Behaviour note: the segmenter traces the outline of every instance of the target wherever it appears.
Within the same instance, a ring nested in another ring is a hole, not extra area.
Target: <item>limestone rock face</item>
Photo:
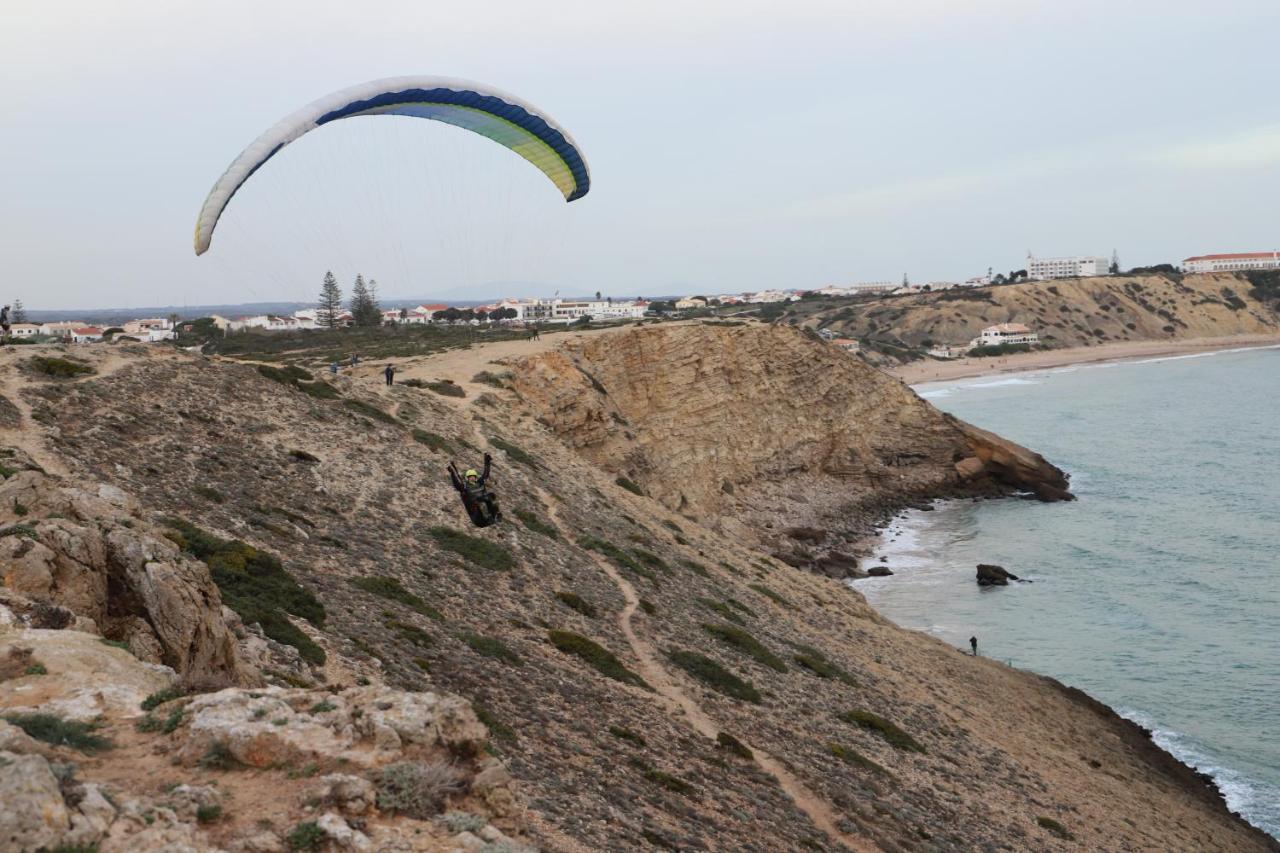
[[[633,482],[668,509],[702,521],[733,518],[746,523],[756,541],[775,540],[770,550],[784,561],[838,575],[840,567],[821,553],[841,544],[826,533],[853,515],[936,496],[1029,491],[1046,500],[1070,498],[1066,476],[1035,453],[940,412],[901,383],[813,335],[789,327],[753,325],[730,327],[705,324],[644,327],[609,335],[571,340],[555,350],[515,362],[513,386],[533,415],[586,458]],[[786,535],[760,534],[774,522]]]
[[[108,637],[126,642],[139,658],[166,665],[191,681],[251,682],[254,675],[237,660],[235,638],[223,619],[220,595],[205,565],[184,555],[151,524],[140,517],[135,502],[117,487],[104,484],[95,489],[77,487],[37,470],[22,470],[0,483],[0,525],[21,525],[22,534],[0,537],[0,577],[6,590],[30,601],[70,611],[81,626],[102,631]]]
[[[56,847],[71,825],[70,813],[65,804],[58,783],[46,759],[38,755],[22,755],[0,751],[0,849],[16,851],[33,851]]]

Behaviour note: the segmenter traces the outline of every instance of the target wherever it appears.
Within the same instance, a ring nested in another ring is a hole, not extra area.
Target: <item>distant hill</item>
[[[954,289],[868,300],[807,299],[789,305],[781,321],[813,329],[826,329],[863,341],[863,348],[896,360],[918,358],[932,344],[965,344],[990,325],[1009,322],[1024,323],[1039,332],[1042,341],[1053,347],[1078,347],[1118,341],[1212,337],[1280,331],[1280,313],[1266,291],[1243,274],[1220,273],[1200,275],[1165,275],[1109,276]]]

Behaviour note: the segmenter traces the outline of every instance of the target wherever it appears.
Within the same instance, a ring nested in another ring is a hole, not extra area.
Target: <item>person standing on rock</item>
[[[971,654],[976,657],[978,652],[977,653],[978,642],[976,636],[970,636],[969,643],[971,647]]]
[[[394,383],[395,367],[389,363],[384,369],[385,383],[388,387],[393,386]]]

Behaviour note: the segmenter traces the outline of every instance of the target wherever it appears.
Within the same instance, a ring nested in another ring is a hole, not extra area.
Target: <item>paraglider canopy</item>
[[[588,193],[590,178],[586,161],[572,137],[546,114],[519,98],[494,88],[465,80],[426,76],[409,76],[377,80],[340,90],[318,100],[277,122],[244,150],[214,185],[200,212],[195,231],[195,251],[198,256],[209,248],[217,222],[237,190],[280,149],[311,131],[337,119],[377,115],[400,115],[431,119],[467,129],[507,147],[541,170],[570,202]]]

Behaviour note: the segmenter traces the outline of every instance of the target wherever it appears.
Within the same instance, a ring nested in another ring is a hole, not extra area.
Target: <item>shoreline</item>
[[[1042,370],[1075,365],[1183,355],[1192,355],[1223,350],[1280,346],[1280,333],[1265,335],[1246,335],[1170,340],[1127,341],[1103,344],[1092,347],[1077,347],[1015,354],[997,358],[966,358],[949,361],[914,362],[886,369],[886,372],[911,386],[939,382]]]

